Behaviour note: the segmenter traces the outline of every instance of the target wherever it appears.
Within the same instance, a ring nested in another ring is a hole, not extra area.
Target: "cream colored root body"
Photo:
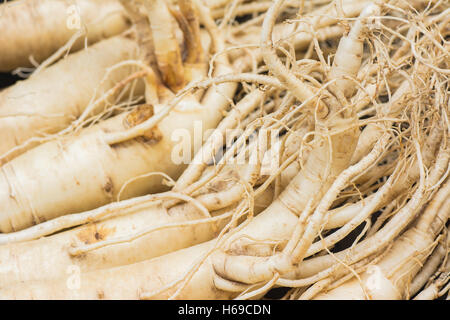
[[[102,82],[108,68],[124,60],[136,58],[138,49],[135,41],[122,37],[114,37],[96,44],[85,50],[73,54],[44,70],[40,74],[19,82],[0,93],[0,133],[2,137],[0,144],[0,165],[38,144],[38,139],[29,143],[31,138],[36,138],[62,130],[81,114],[89,104],[97,88],[103,92],[97,92],[98,96],[110,89],[118,82],[128,77],[134,70],[130,67],[123,67],[115,70]],[[143,85],[138,85],[135,90],[136,94],[143,93]],[[99,112],[105,104],[101,102],[94,111]]]
[[[211,248],[212,242],[206,242],[161,257],[125,266],[79,274],[79,286],[71,286],[70,278],[72,274],[68,274],[61,278],[54,280],[43,280],[31,281],[0,289],[0,299],[123,299],[141,299],[141,293],[157,290],[166,284],[176,279],[185,272],[189,265],[195,262],[206,251]],[[192,281],[195,285],[189,286],[178,298],[199,299],[206,296],[210,299],[229,299],[234,295],[216,289],[214,285],[214,272],[209,261],[196,272]],[[163,299],[168,298],[171,294],[165,293],[154,297]]]
[[[171,198],[172,191],[167,193],[150,195],[114,203],[92,211],[61,217],[12,234],[4,234],[0,241],[6,245],[0,246],[1,269],[6,271],[0,275],[0,284],[5,286],[16,282],[63,277],[67,268],[75,265],[83,272],[133,263],[148,259],[214,238],[231,216],[231,208],[216,212],[200,199],[195,199],[207,209],[212,212],[213,218],[209,218],[191,203],[181,204],[168,209],[166,203],[148,204],[152,200]],[[259,103],[260,95],[250,94],[240,101],[236,107],[240,109]],[[36,238],[76,225],[76,220],[79,224],[89,222],[78,228],[37,240],[18,243],[13,242]],[[91,221],[105,217],[119,215],[103,222],[90,224],[87,215],[91,216]],[[26,262],[31,256],[34,262],[32,271],[26,267]],[[224,119],[224,124],[228,123],[230,119]],[[218,188],[226,189],[226,185]],[[220,191],[214,187],[216,193]],[[46,232],[38,230],[50,230]]]
[[[124,10],[117,0],[81,0],[76,2],[65,0],[26,0],[0,4],[0,29],[4,31],[0,36],[0,72],[7,72],[19,67],[32,67],[30,56],[37,62],[41,63],[69,41],[76,33],[81,31],[82,36],[72,45],[72,50],[78,50],[84,47],[86,36],[88,45],[118,34],[126,30],[129,25]]]
[[[176,179],[188,163],[179,163],[172,158],[172,148],[177,145],[188,146],[184,149],[193,152],[194,145],[201,145],[204,131],[215,128],[223,116],[223,112],[229,103],[228,98],[232,97],[237,86],[235,83],[226,83],[210,89],[202,100],[202,104],[189,100],[184,106],[182,111],[174,110],[154,128],[143,133],[143,138],[120,140],[125,142],[110,144],[107,137],[127,132],[130,127],[127,115],[123,114],[107,120],[74,136],[65,137],[45,143],[14,159],[1,168],[0,185],[1,211],[0,222],[0,231],[5,232],[16,231],[62,215],[90,210],[115,200],[124,184],[131,179],[150,172],[163,172]],[[161,177],[153,176],[146,179],[139,179],[130,183],[121,195],[122,199],[162,191]],[[131,119],[150,118],[148,107],[135,112]],[[183,130],[183,141],[172,139],[172,133],[176,130]],[[225,65],[218,72],[229,72]]]
[[[223,226],[226,219],[212,219],[208,222],[186,224],[187,221],[202,218],[200,214],[189,214],[182,204],[167,211],[156,195],[154,200],[136,204],[134,207],[121,209],[114,217],[85,225],[47,237],[36,240],[10,244],[0,245],[0,286],[6,286],[25,281],[54,279],[65,277],[69,269],[75,267],[81,272],[85,272],[130,264],[155,257],[212,239]],[[104,243],[126,238],[153,228],[154,231],[132,240],[106,245]],[[173,226],[179,222],[181,226]],[[89,249],[95,245],[97,249]],[[164,193],[159,196],[164,199]],[[171,227],[166,226],[171,223]]]
[[[22,284],[18,283],[13,285],[4,287],[0,292],[0,298],[11,299],[138,299],[143,298],[140,294],[155,292],[150,298],[155,299],[168,299],[176,290],[178,286],[174,286],[168,290],[159,291],[173,282],[182,280],[191,267],[198,263],[202,257],[215,247],[217,240],[212,240],[152,259],[129,265],[102,270],[93,271],[80,274],[80,287],[75,289],[67,287],[68,275],[62,277],[58,279],[30,281]],[[196,271],[186,287],[177,295],[176,299],[230,299],[235,297],[237,293],[224,291],[217,288],[215,284],[219,279],[215,273],[213,265],[214,254],[208,257]],[[265,232],[271,238],[283,238],[287,233],[291,233],[298,219],[296,215],[283,209],[272,205],[273,212],[265,211],[252,220],[251,227],[236,235],[244,234],[256,237]],[[275,215],[278,222],[274,224],[270,221]]]

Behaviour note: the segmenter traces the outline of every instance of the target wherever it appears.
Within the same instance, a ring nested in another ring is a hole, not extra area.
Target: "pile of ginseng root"
[[[67,11],[64,2],[44,10],[49,0],[26,1],[4,8],[0,24],[14,29],[13,17],[23,16],[8,47],[0,40],[0,72],[13,72],[24,79],[0,91],[0,299],[329,299],[449,299],[450,279],[450,166],[449,77],[450,53],[450,6],[447,0],[313,0],[309,1],[193,0],[95,0],[81,7],[82,28],[75,33],[58,27],[58,10]],[[20,29],[32,22],[27,10],[47,15],[48,24],[30,34]],[[54,41],[42,41],[42,32],[54,33]],[[90,10],[104,17],[95,21]]]

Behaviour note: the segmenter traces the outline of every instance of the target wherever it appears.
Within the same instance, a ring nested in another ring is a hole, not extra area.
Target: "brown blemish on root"
[[[35,214],[31,214],[31,220],[32,218],[31,225],[33,226],[39,224],[39,223],[36,219],[34,215]]]
[[[144,135],[136,139],[139,141],[141,141],[147,144],[152,145],[156,144],[160,141],[162,140],[163,136],[161,132],[158,128],[156,125],[153,129],[146,131]]]
[[[232,187],[237,183],[235,182],[240,180],[239,173],[235,170],[229,170],[225,172],[219,177],[218,178],[220,179],[215,179],[203,188],[205,189],[200,192],[200,194],[217,193],[224,191]]]
[[[112,179],[109,177],[107,177],[106,182],[103,186],[103,189],[109,197],[112,197],[113,195],[114,185]]]
[[[211,183],[211,184],[207,186],[207,193],[215,192],[219,192],[224,191],[229,187],[230,183],[228,181],[218,180],[220,181],[215,181]]]
[[[130,128],[140,124],[144,122],[154,115],[154,109],[152,105],[144,104],[139,106],[134,110],[127,115],[124,120],[125,121],[124,125],[126,128]],[[152,145],[157,143],[163,139],[163,135],[156,125],[155,127],[151,129],[146,131],[143,135],[135,139],[141,142]]]
[[[154,109],[152,105],[146,104],[142,104],[144,105],[140,105],[135,109],[128,114],[125,118],[125,127],[130,128],[142,123],[154,115]]]
[[[109,236],[115,233],[116,229],[115,227],[113,228],[98,227],[96,224],[92,224],[91,226],[85,229],[84,229],[77,234],[77,238],[85,244],[90,244],[98,242],[104,240]]]
[[[104,296],[104,291],[100,289],[97,291],[97,298],[101,300],[102,299],[104,299],[105,295]]]

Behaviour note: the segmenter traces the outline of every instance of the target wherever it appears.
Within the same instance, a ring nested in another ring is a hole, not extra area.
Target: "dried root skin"
[[[114,0],[79,0],[76,7],[72,2],[64,0],[51,1],[43,0],[34,0],[32,1],[23,1],[17,4],[3,3],[0,8],[0,29],[5,31],[0,36],[0,71],[8,72],[20,67],[31,67],[30,56],[39,63],[43,61],[65,44],[78,30],[75,21],[79,20],[81,28],[87,30],[87,37],[88,43],[94,43],[106,38],[116,35],[126,30],[129,26],[122,6]],[[83,36],[72,46],[72,50],[78,50],[83,48],[85,43]],[[74,27],[69,28],[68,19],[74,19]]]

